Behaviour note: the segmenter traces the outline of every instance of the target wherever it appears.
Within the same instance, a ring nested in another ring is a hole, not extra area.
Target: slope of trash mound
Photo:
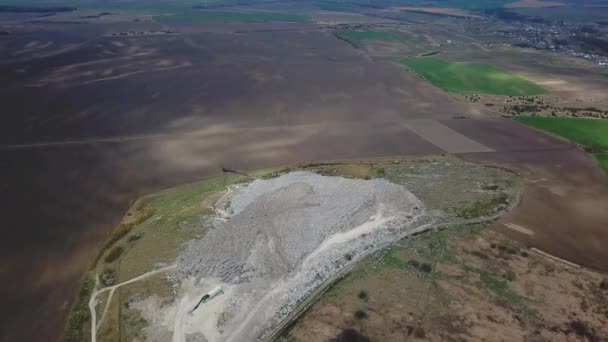
[[[229,192],[218,204],[225,202],[220,214],[210,222],[211,227],[203,237],[188,244],[178,259],[182,279],[193,279],[200,290],[187,290],[181,302],[189,302],[212,286],[222,286],[224,294],[215,304],[203,305],[195,312],[180,318],[180,334],[202,334],[210,341],[240,341],[257,339],[270,327],[285,317],[311,292],[360,256],[423,228],[419,218],[424,216],[424,205],[404,187],[382,179],[363,180],[324,176],[315,173],[299,171],[266,180],[258,180]]]

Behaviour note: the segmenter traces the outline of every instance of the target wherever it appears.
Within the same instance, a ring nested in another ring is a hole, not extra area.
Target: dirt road
[[[119,287],[133,283],[157,274],[177,269],[177,265],[171,265],[151,271],[129,280],[121,283],[94,291],[89,300],[88,305],[91,316],[91,342],[96,342],[98,327],[103,322],[115,291]],[[101,294],[108,291],[110,291],[100,320],[97,323],[96,313],[97,297]],[[97,275],[96,280],[95,288],[99,287],[99,279]]]

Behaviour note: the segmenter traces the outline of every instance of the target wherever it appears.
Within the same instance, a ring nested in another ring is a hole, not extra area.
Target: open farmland
[[[402,63],[433,84],[450,92],[457,93],[474,93],[513,96],[527,96],[543,94],[546,92],[543,88],[517,75],[508,72],[487,64],[471,64],[450,62],[435,58],[405,59]]]
[[[563,137],[576,143],[596,150],[608,151],[608,120],[580,118],[554,118],[526,116],[514,117],[518,121]]]
[[[583,146],[591,150],[597,160],[600,167],[608,173],[608,120],[602,119],[576,118],[561,118],[545,117],[523,116],[517,116],[515,120],[545,131],[558,135]]]
[[[388,40],[386,41],[400,40],[400,37],[393,33],[381,31],[339,31],[337,34],[338,37],[342,39],[347,40],[351,42],[359,42],[365,40]]]
[[[186,267],[173,264],[182,253],[184,242],[210,238],[209,229],[224,228],[224,223],[203,225],[217,214],[215,207],[229,186],[251,179],[235,175],[197,183],[189,182],[218,175],[223,167],[252,170],[290,164],[340,159],[455,154],[459,159],[525,174],[526,189],[520,206],[493,225],[516,235],[508,237],[586,267],[607,271],[608,252],[600,242],[608,241],[607,183],[594,158],[573,144],[503,117],[500,106],[526,108],[528,115],[541,115],[533,109],[544,107],[544,115],[573,115],[607,115],[607,69],[592,65],[592,60],[509,45],[519,37],[508,38],[495,35],[496,30],[512,28],[503,22],[494,22],[489,11],[479,20],[380,8],[404,4],[365,1],[343,2],[332,0],[305,2],[219,0],[66,0],[77,4],[78,11],[55,13],[0,13],[1,97],[7,113],[0,129],[2,169],[6,234],[0,267],[3,284],[0,341],[58,341],[68,313],[74,313],[65,338],[81,342],[90,339],[90,303],[98,321],[97,341],[143,341],[150,326],[160,327],[157,341],[171,341],[171,328],[162,325],[171,301],[200,293],[202,283],[178,282]],[[505,205],[499,192],[510,187],[466,169],[472,165],[451,162],[406,170],[409,176],[390,179],[413,193],[427,208],[464,219]],[[447,92],[396,62],[431,55],[443,60],[492,65],[521,76],[546,89],[550,95],[514,97]],[[369,180],[393,175],[393,157],[390,163],[319,166],[306,170],[324,175]],[[311,16],[309,21],[255,18],[259,14]],[[96,284],[88,266],[99,250],[99,288]],[[186,183],[191,183],[134,204],[135,198]],[[336,32],[355,31],[356,44],[337,39]],[[317,11],[314,6],[323,3],[349,12]],[[207,268],[190,268],[198,275],[214,263],[199,249]],[[459,164],[464,170],[446,170],[438,181],[439,168]],[[25,0],[38,5],[67,2],[63,0]],[[376,279],[376,287],[404,284]],[[202,248],[220,249],[221,244],[208,241]],[[376,336],[391,325],[375,325],[379,332],[364,335]],[[223,316],[225,330],[236,318]],[[284,231],[268,230],[269,236],[283,236]],[[229,293],[225,293],[210,304],[222,303]],[[459,1],[433,1],[437,7]],[[93,304],[86,301],[102,286]],[[130,205],[132,209],[109,238]],[[200,19],[200,14],[214,13],[215,18]],[[547,169],[564,178],[550,179]],[[217,234],[214,241],[234,242]],[[242,257],[243,250],[224,258]],[[20,6],[20,0],[0,0]],[[292,259],[292,249],[280,254]],[[362,307],[371,320],[377,317]],[[426,6],[419,1],[408,6]]]
[[[187,13],[153,16],[154,20],[161,22],[198,21],[216,20],[225,21],[261,22],[266,21],[297,22],[305,22],[311,20],[308,16],[300,14],[283,13],[273,12],[197,12],[195,13]]]
[[[596,154],[595,156],[598,161],[599,166],[608,174],[608,154]]]

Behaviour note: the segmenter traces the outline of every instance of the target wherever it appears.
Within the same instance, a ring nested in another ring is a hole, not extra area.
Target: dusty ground
[[[548,1],[534,0],[522,0],[520,1],[512,2],[505,5],[504,7],[507,8],[537,8],[554,7],[558,7],[566,5],[564,3]]]
[[[442,14],[456,17],[471,18],[479,19],[483,17],[471,13],[465,10],[451,8],[431,7],[412,7],[402,6],[400,7],[395,7],[389,8],[389,10],[404,11],[426,12],[436,14]]]
[[[415,237],[371,258],[333,288],[282,338],[286,341],[333,341],[337,340],[362,341],[449,341],[472,340],[501,341],[505,340],[552,341],[599,341],[608,336],[606,304],[608,300],[607,279],[597,273],[567,265],[536,253],[497,233],[479,226],[449,228],[436,235]]]
[[[472,125],[462,120],[452,120],[444,123],[449,127],[490,147],[496,147],[496,153],[477,153],[460,155],[464,160],[511,169],[518,172],[528,179],[527,189],[518,208],[495,224],[492,228],[512,238],[560,257],[603,272],[608,271],[608,266],[603,262],[607,256],[601,242],[608,238],[605,225],[608,219],[608,212],[604,209],[608,200],[608,182],[606,174],[599,168],[593,157],[575,146],[560,139],[545,135],[540,135],[533,129],[522,126],[515,122],[505,123],[497,127],[489,121]],[[533,231],[533,235],[523,234],[506,227],[505,224],[512,223]],[[536,148],[526,148],[533,144]]]

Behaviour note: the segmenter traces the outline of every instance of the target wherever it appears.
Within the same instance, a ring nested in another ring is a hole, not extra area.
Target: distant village
[[[507,28],[494,31],[494,36],[498,37],[502,37],[509,41],[514,45],[522,47],[528,47],[553,51],[589,60],[600,66],[608,67],[608,27],[597,23],[591,23],[582,25],[577,23],[568,23],[560,20],[551,22],[543,21],[537,22],[533,22],[529,21],[510,21]]]

